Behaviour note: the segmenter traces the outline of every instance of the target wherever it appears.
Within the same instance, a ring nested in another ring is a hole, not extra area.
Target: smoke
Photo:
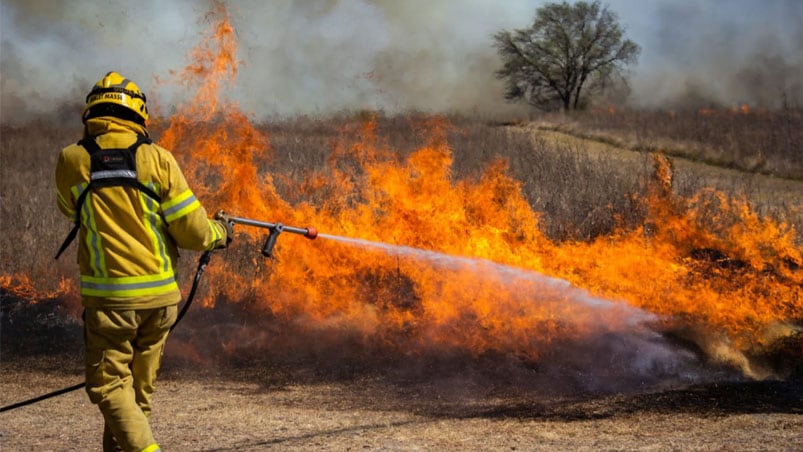
[[[504,102],[501,82],[493,77],[500,64],[492,43],[492,35],[499,30],[528,27],[541,1],[442,0],[432,1],[351,0],[275,1],[242,0],[226,2],[240,43],[238,79],[226,95],[259,118],[276,115],[325,114],[344,110],[379,109],[389,112],[422,111],[475,113],[487,115],[518,114],[524,109]],[[158,110],[167,113],[188,94],[163,81],[186,64],[187,52],[197,43],[209,2],[148,0],[133,3],[120,0],[55,2],[45,0],[1,0],[0,11],[0,121],[24,121],[34,117],[75,115],[91,85],[108,70],[117,70],[138,83]],[[632,68],[630,103],[639,107],[735,105],[742,103],[768,107],[799,107],[803,98],[803,25],[803,4],[795,0],[750,1],[664,0],[649,2],[614,0],[607,2],[626,28],[627,35],[642,47],[640,63]]]
[[[658,2],[654,12],[656,20],[649,24],[650,30],[643,29],[648,23],[638,23],[635,15],[632,21],[642,28],[632,30],[636,40],[642,45],[642,57],[633,80],[633,103],[649,107],[661,106],[682,107],[734,106],[744,103],[755,107],[778,108],[800,108],[803,104],[803,84],[799,75],[803,72],[803,3],[796,0],[780,0],[761,2],[747,0],[725,1],[702,1],[691,0],[679,2]],[[634,13],[625,10],[621,16],[625,19]]]
[[[550,396],[586,393],[598,394],[619,393],[671,388],[692,384],[743,378],[731,367],[718,366],[703,360],[693,351],[673,343],[659,333],[645,329],[602,333],[576,340],[558,340],[545,347],[543,356],[535,361],[512,353],[490,351],[476,356],[464,349],[436,343],[427,348],[416,347],[402,338],[391,344],[380,335],[366,335],[355,325],[337,325],[305,324],[300,318],[291,323],[257,312],[242,310],[233,315],[234,305],[219,302],[214,308],[197,308],[171,336],[166,351],[167,360],[175,365],[228,367],[233,363],[246,362],[258,365],[293,368],[300,374],[312,372],[325,379],[341,375],[380,374],[412,381],[429,382],[457,377],[477,381],[487,380],[486,385],[515,387],[534,390]]]

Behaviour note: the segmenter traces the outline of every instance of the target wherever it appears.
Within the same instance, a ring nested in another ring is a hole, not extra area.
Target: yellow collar
[[[108,133],[134,133],[140,135],[149,136],[146,128],[133,122],[109,116],[105,116],[88,119],[85,123],[84,136],[93,136],[102,135]]]

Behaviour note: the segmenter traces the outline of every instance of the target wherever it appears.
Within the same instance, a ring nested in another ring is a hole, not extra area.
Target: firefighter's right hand
[[[219,224],[220,224],[226,235],[225,242],[219,244],[217,248],[220,249],[226,248],[232,242],[234,235],[233,224],[228,221],[224,220],[214,220]]]

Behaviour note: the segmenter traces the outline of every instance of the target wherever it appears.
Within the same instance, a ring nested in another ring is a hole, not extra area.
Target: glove
[[[228,247],[231,242],[232,242],[234,234],[233,226],[230,222],[223,220],[215,220],[222,228],[225,232],[226,236],[225,243],[218,244],[217,249],[222,249]]]

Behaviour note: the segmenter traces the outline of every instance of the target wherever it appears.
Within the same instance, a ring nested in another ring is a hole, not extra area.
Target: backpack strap
[[[93,137],[87,137],[77,143],[87,150],[91,157],[90,186],[96,188],[115,186],[128,186],[139,189],[161,204],[161,197],[137,179],[136,160],[136,153],[139,146],[143,144],[152,142],[148,137],[138,136],[137,141],[128,148],[118,149],[100,149]]]
[[[75,238],[80,228],[81,210],[88,194],[92,189],[115,186],[128,186],[138,189],[161,205],[161,197],[153,190],[137,179],[136,160],[136,152],[140,145],[153,143],[151,139],[142,135],[138,135],[136,142],[127,148],[115,148],[101,149],[92,136],[80,140],[77,144],[85,149],[90,154],[90,181],[76,201],[74,225],[62,244],[54,259],[58,259]],[[160,216],[166,222],[162,212],[160,210]]]

